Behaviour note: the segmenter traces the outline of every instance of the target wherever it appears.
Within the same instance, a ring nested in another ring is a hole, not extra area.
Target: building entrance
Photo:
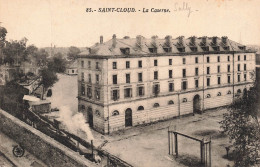
[[[125,125],[126,127],[131,126],[132,126],[132,111],[129,107],[125,112]]]
[[[193,101],[193,113],[195,114],[196,113],[200,113],[201,114],[202,113],[201,108],[201,100],[199,95],[195,95]]]

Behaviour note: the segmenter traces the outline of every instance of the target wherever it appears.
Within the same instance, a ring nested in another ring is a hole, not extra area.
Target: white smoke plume
[[[84,115],[81,113],[76,113],[70,110],[71,109],[67,106],[64,106],[60,107],[59,116],[60,114],[60,120],[68,129],[68,131],[78,136],[80,131],[84,132],[87,137],[87,140],[94,140],[92,133],[89,127],[89,124],[87,124]],[[80,135],[79,137],[81,137]]]

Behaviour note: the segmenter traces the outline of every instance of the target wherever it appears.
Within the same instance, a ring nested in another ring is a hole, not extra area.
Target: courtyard
[[[232,166],[233,162],[226,159],[225,157],[226,153],[225,146],[229,145],[229,141],[228,137],[221,133],[219,122],[222,118],[223,113],[227,112],[227,108],[218,108],[220,109],[209,110],[201,115],[197,115],[174,119],[145,126],[146,125],[134,127],[121,131],[113,133],[108,136],[104,136],[94,131],[93,134],[95,139],[93,143],[97,146],[103,142],[107,143],[101,148],[129,163],[134,166],[141,167],[161,167],[184,166],[202,166],[200,163],[200,143],[180,136],[178,136],[179,157],[177,158],[173,155],[168,155],[168,127],[173,130],[174,129],[179,132],[186,134],[199,139],[209,140],[210,136],[212,140],[212,166],[225,166],[230,165]]]

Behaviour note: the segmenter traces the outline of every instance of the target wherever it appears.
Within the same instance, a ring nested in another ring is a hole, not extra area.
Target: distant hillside
[[[69,52],[69,47],[52,47],[53,48],[51,49],[52,48],[50,47],[44,47],[40,49],[45,49],[48,53],[49,55],[54,55],[55,54],[59,52],[64,56],[65,59],[67,56],[68,50]],[[86,50],[86,47],[77,47],[82,51]],[[51,54],[51,50],[53,51],[52,52],[52,54]]]

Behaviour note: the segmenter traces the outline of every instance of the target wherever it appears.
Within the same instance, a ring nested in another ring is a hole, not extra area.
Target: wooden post
[[[211,136],[210,136],[209,149],[209,167],[211,167]]]
[[[201,159],[201,164],[204,164],[204,155],[205,157],[204,152],[204,138],[200,143]]]
[[[168,142],[169,152],[169,156],[170,154],[170,135],[169,126],[168,129]]]
[[[174,133],[175,139],[175,149],[176,157],[178,157],[178,144],[177,133]]]
[[[93,146],[93,140],[91,140],[91,145],[92,157],[94,157]]]

